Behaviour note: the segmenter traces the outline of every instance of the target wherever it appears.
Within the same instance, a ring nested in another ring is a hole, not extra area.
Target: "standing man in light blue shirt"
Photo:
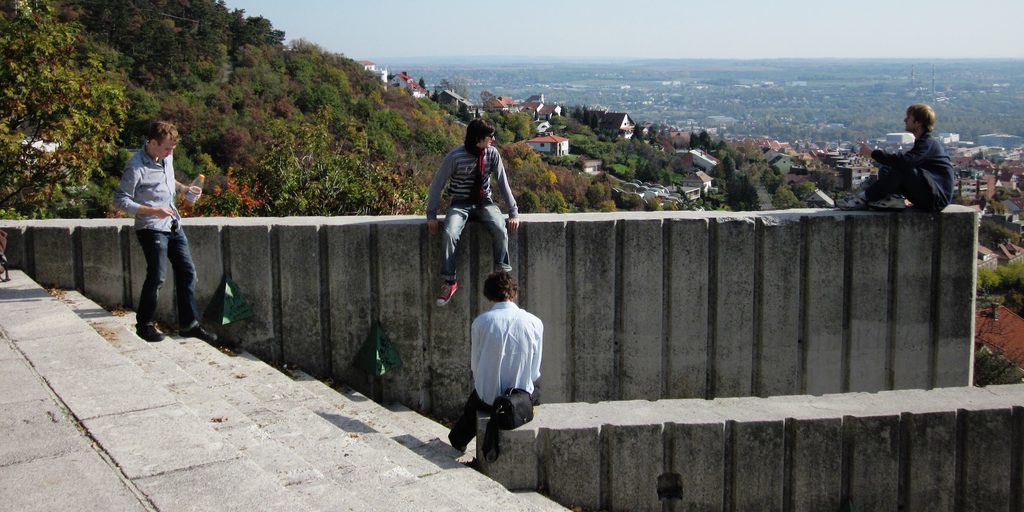
[[[543,323],[538,317],[518,307],[515,302],[518,294],[518,285],[514,277],[508,272],[501,271],[490,273],[484,284],[484,296],[495,304],[490,310],[481,314],[474,320],[471,330],[471,368],[475,387],[465,405],[463,413],[449,434],[449,440],[452,446],[461,451],[465,450],[466,446],[476,435],[476,411],[492,412],[493,400],[510,389],[517,388],[530,392],[536,405],[538,398],[534,382],[539,379],[543,344]]]
[[[174,275],[178,318],[182,336],[198,338],[210,343],[217,342],[217,336],[206,331],[199,325],[199,316],[195,298],[196,273],[186,238],[175,203],[176,194],[190,188],[174,179],[173,152],[180,138],[176,128],[172,123],[159,121],[151,124],[147,133],[147,142],[127,163],[118,188],[114,194],[113,207],[135,216],[135,231],[147,263],[146,275],[137,307],[137,335],[146,341],[158,342],[164,339],[164,334],[153,325],[159,290],[164,281],[166,261],[170,262]]]

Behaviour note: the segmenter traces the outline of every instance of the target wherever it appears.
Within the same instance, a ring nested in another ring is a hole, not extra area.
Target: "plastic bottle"
[[[205,176],[203,174],[199,174],[191,183],[188,189],[183,196],[184,200],[190,204],[195,204],[201,194],[205,180]]]

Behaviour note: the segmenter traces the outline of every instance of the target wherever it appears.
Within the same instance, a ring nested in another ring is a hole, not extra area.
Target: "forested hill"
[[[215,0],[61,0],[15,2],[2,13],[3,50],[22,65],[8,65],[3,71],[3,82],[34,84],[19,93],[5,90],[0,100],[6,123],[1,134],[6,144],[19,137],[28,142],[87,140],[65,121],[70,117],[90,121],[95,151],[75,162],[60,153],[73,151],[74,144],[63,144],[52,155],[37,154],[32,172],[5,170],[19,163],[8,157],[0,184],[0,211],[9,216],[103,216],[129,149],[139,148],[144,125],[155,118],[173,120],[184,137],[175,153],[175,167],[184,175],[207,174],[209,185],[200,213],[227,215],[311,215],[411,213],[422,210],[424,185],[446,151],[461,142],[462,129],[431,101],[415,101],[406,93],[386,85],[354,61],[302,40],[284,45],[285,35],[263,17],[250,17]],[[53,77],[39,68],[42,61],[65,74],[61,82],[78,81],[82,92],[43,98]],[[65,162],[40,180],[41,162],[46,158]],[[93,91],[102,86],[107,94],[101,97]],[[64,101],[63,110],[52,105]]]

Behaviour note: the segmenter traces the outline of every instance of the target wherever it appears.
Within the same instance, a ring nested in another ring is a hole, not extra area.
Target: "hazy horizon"
[[[1024,18],[1024,1],[980,0],[969,5],[949,0],[891,2],[864,0],[854,5],[806,0],[781,0],[771,5],[749,0],[725,0],[697,5],[666,0],[652,0],[639,7],[609,0],[565,0],[554,2],[523,0],[510,9],[497,4],[452,0],[437,5],[398,0],[385,3],[317,0],[224,0],[229,9],[243,9],[247,16],[263,16],[286,35],[285,41],[302,39],[354,59],[386,62],[519,60],[548,62],[660,60],[919,59],[957,60],[974,59],[1009,60],[1024,59],[1024,32],[1019,29],[1019,20]]]

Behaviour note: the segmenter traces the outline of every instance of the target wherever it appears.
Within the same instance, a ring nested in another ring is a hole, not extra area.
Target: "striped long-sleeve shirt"
[[[448,191],[453,201],[473,201],[476,197],[474,186],[477,169],[478,157],[468,152],[463,145],[447,153],[429,188],[427,211],[427,220],[436,219],[441,200],[441,192],[447,182]],[[486,170],[483,185],[485,198],[491,199],[490,180],[492,176],[497,180],[498,188],[509,209],[509,217],[513,218],[518,216],[518,208],[510,188],[505,170],[498,149],[489,146],[484,157]]]

